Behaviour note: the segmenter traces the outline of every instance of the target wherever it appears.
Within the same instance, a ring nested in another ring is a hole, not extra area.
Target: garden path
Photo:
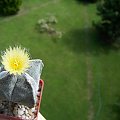
[[[85,38],[86,42],[85,40],[86,44],[86,59],[87,73],[87,78],[88,92],[88,99],[89,103],[88,116],[88,120],[93,120],[94,118],[94,108],[92,100],[93,96],[93,81],[92,68],[91,57],[89,51],[90,51],[89,48],[90,50],[89,45],[90,45],[89,42],[90,38],[88,37],[90,36],[89,33],[89,22],[90,24],[89,19],[89,15],[87,9],[87,4],[84,9],[84,11],[85,23],[86,23],[84,27],[85,33]]]

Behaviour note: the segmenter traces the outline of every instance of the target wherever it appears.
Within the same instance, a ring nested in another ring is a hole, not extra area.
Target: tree
[[[100,34],[104,40],[105,42],[112,43],[119,39],[120,37],[120,0],[101,0],[97,6],[97,11],[98,11],[97,13],[101,18],[100,22],[96,25],[96,27]]]
[[[17,14],[17,13],[19,10],[21,3],[22,5],[22,0],[0,0],[0,15],[6,15],[4,16],[8,15],[12,15]]]

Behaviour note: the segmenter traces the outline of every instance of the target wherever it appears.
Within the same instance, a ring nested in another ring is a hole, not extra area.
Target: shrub
[[[116,41],[116,40],[120,38],[120,0],[103,0],[97,5],[97,9],[98,13],[97,13],[101,18],[100,22],[96,25],[96,27],[102,37],[105,42],[112,43]]]
[[[37,25],[36,27],[39,32],[42,33],[46,33],[52,37],[53,38],[62,38],[63,33],[61,31],[57,31],[57,29],[53,27],[54,24],[54,27],[56,23],[57,25],[58,21],[56,17],[52,15],[52,16],[47,17],[46,19],[42,19],[38,20]]]
[[[19,10],[21,3],[22,5],[22,0],[0,0],[0,14],[2,15],[6,15],[4,16],[8,15],[12,15],[17,14],[17,13]]]

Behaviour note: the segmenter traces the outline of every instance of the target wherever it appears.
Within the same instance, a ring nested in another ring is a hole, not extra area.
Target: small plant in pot
[[[0,68],[0,114],[2,114],[6,116],[12,118],[9,120],[37,120],[37,113],[40,103],[39,105],[40,99],[37,97],[39,96],[41,91],[42,91],[42,85],[44,84],[39,81],[43,66],[42,60],[38,59],[32,60],[30,60],[30,57],[26,49],[19,47],[15,47],[11,48],[10,46],[10,48],[3,52],[2,58],[1,62],[2,64]],[[8,120],[6,119],[5,119],[3,120]]]

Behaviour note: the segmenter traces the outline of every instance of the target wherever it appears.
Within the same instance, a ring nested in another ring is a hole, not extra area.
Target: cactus
[[[7,71],[4,70],[4,68],[0,68],[0,100],[4,101],[8,101],[17,103],[25,105],[31,108],[35,105],[36,101],[36,99],[39,83],[41,72],[42,72],[43,64],[41,60],[30,60],[30,68],[26,71],[27,72],[20,75],[17,75],[11,74]]]
[[[15,103],[27,106],[27,107],[32,108],[36,104],[37,98],[37,92],[38,92],[40,76],[42,71],[43,65],[42,60],[37,59],[33,60],[29,60],[29,55],[26,50],[27,49],[21,49],[21,47],[17,47],[7,49],[6,50],[2,56],[2,62],[1,60],[2,65],[0,68],[0,100],[2,101],[6,101],[9,103]]]

